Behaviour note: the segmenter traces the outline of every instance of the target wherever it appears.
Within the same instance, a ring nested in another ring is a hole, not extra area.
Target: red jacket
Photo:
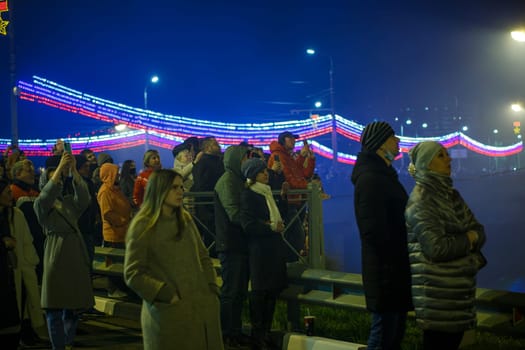
[[[139,174],[135,181],[133,192],[133,200],[137,207],[140,207],[142,203],[144,198],[145,190],[149,177],[152,173],[154,169],[152,168],[147,168]]]
[[[315,159],[309,158],[305,168],[305,164],[306,158],[300,155],[293,157],[284,147],[276,141],[273,141],[270,146],[271,155],[268,161],[268,169],[273,166],[275,156],[278,155],[280,160],[285,179],[285,181],[289,183],[291,189],[306,189],[309,182],[308,179],[312,177],[314,173],[315,163]],[[294,202],[290,195],[288,198],[289,202]]]

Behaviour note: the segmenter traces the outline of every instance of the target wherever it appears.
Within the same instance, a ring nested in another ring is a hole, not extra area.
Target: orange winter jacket
[[[115,242],[120,243],[125,242],[125,237],[131,217],[132,210],[129,202],[119,187],[115,184],[118,174],[118,165],[107,163],[101,166],[100,171],[100,177],[102,184],[97,196],[103,222],[103,237],[106,242]]]

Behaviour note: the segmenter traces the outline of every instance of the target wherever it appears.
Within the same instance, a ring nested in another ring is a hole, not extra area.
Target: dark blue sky
[[[158,73],[162,82],[150,88],[149,107],[161,112],[198,118],[229,121],[261,121],[290,119],[289,110],[310,108],[317,96],[322,97],[328,86],[329,55],[334,60],[335,108],[337,113],[364,123],[374,118],[390,118],[401,113],[408,106],[422,110],[424,106],[460,105],[461,109],[471,111],[480,132],[509,123],[507,104],[515,100],[525,100],[525,45],[511,41],[507,32],[518,25],[525,25],[525,1],[494,1],[491,6],[479,1],[352,1],[181,1],[171,0],[125,1],[109,0],[103,1],[16,1],[16,45],[18,78],[28,80],[35,74],[87,93],[135,106],[142,106],[144,85],[150,73]],[[49,121],[67,119],[61,112],[20,103],[20,138],[42,133],[42,137],[57,137],[64,132],[61,128],[48,128]],[[8,123],[8,40],[0,37],[0,87],[2,94],[0,116]],[[83,131],[98,127],[98,123],[69,116],[71,122],[60,123],[66,130]],[[304,53],[306,47],[315,47],[320,55],[308,58]],[[9,137],[8,128],[2,127],[0,136]]]

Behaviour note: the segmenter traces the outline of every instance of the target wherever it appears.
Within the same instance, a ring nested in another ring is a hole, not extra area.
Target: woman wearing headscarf
[[[453,186],[451,176],[451,160],[445,147],[433,140],[420,143],[410,150],[411,163],[409,171],[415,179],[416,184],[409,198],[405,213],[407,227],[409,255],[411,268],[413,303],[415,307],[417,325],[423,330],[424,349],[458,349],[465,331],[476,326],[475,300],[476,282],[476,273],[487,263],[480,251],[486,240],[483,226],[479,223],[457,190]]]
[[[90,203],[90,198],[87,186],[77,170],[75,157],[68,152],[64,152],[56,169],[48,168],[45,173],[49,179],[34,203],[34,210],[46,236],[44,252],[44,268],[42,286],[41,305],[45,311],[48,324],[49,335],[54,349],[68,349],[72,347],[78,323],[80,313],[94,306],[94,299],[90,273],[90,261],[83,237],[78,227],[78,219]]]
[[[251,283],[250,302],[250,314],[252,326],[252,335],[256,347],[263,349],[272,346],[269,336],[277,298],[281,292],[287,285],[286,255],[287,251],[282,236],[284,226],[279,208],[273,196],[271,188],[268,184],[269,176],[266,162],[259,158],[250,158],[242,164],[241,169],[246,181],[246,187],[241,194],[241,225],[248,238],[249,258],[249,267]]]
[[[129,287],[143,299],[141,315],[144,348],[148,350],[173,349],[222,350],[223,346],[220,326],[218,294],[219,290],[213,265],[190,214],[182,208],[183,194],[183,181],[181,175],[169,169],[160,169],[153,172],[148,182],[142,206],[132,221],[126,237],[126,252],[124,266],[124,278]]]

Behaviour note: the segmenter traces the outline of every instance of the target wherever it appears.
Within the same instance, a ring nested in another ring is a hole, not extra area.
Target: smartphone
[[[274,161],[276,162],[280,162],[280,158],[279,155],[275,155],[274,157]]]
[[[71,144],[69,142],[65,142],[64,145],[64,152],[66,152],[72,154]]]

